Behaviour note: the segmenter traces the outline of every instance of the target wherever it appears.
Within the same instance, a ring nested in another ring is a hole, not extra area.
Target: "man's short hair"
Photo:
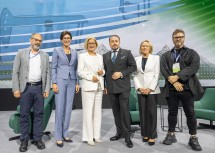
[[[113,37],[117,37],[119,40],[120,42],[120,37],[117,35],[112,35],[109,37],[109,41],[110,43],[110,39]]]
[[[175,32],[172,33],[172,37],[173,36],[178,33],[183,33],[185,37],[185,32],[181,29],[177,29],[173,31]]]

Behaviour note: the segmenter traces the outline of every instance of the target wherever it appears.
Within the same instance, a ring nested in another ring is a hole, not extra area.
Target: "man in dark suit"
[[[168,121],[169,127],[168,132],[164,141],[163,140],[163,144],[170,145],[177,141],[174,133],[175,131],[175,127],[177,123],[177,119],[179,100],[182,103],[185,114],[187,118],[187,123],[189,130],[190,137],[188,145],[189,144],[193,150],[202,151],[201,147],[196,136],[196,126],[197,122],[195,117],[194,106],[194,96],[200,95],[203,91],[200,83],[196,75],[197,72],[200,66],[200,58],[197,52],[189,48],[184,46],[185,35],[184,31],[180,29],[176,29],[172,35],[172,39],[175,46],[173,49],[163,54],[161,60],[161,72],[165,79],[164,93],[166,97],[168,105]]]
[[[130,84],[130,74],[135,71],[136,71],[136,63],[134,58],[130,50],[121,49],[120,46],[120,37],[117,35],[113,35],[109,38],[109,42],[111,49],[112,50],[103,55],[104,66],[106,73],[105,77],[106,87],[106,93],[108,93],[112,107],[117,132],[116,135],[110,138],[110,141],[114,141],[119,139],[125,136],[125,140],[127,147],[132,148],[133,144],[130,138],[131,129],[130,122],[129,106]]]

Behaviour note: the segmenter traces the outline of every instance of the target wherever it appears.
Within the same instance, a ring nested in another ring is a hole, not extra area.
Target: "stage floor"
[[[176,132],[177,143],[169,146],[162,144],[163,139],[165,138],[166,132],[161,129],[160,113],[160,109],[158,107],[158,123],[157,121],[158,138],[154,146],[150,146],[146,143],[142,143],[140,131],[136,131],[132,139],[134,146],[133,148],[127,148],[125,145],[124,139],[120,139],[119,141],[112,142],[108,139],[116,133],[115,128],[113,117],[111,109],[102,109],[102,120],[101,135],[102,143],[98,143],[94,146],[90,146],[82,142],[82,110],[80,109],[73,110],[72,113],[70,127],[69,131],[74,143],[64,143],[64,147],[60,148],[56,146],[55,141],[53,134],[54,130],[55,112],[53,111],[48,125],[46,130],[51,131],[50,140],[47,136],[43,136],[43,141],[45,142],[46,148],[45,150],[38,150],[34,145],[30,145],[27,153],[138,153],[142,152],[147,153],[191,153],[197,151],[192,151],[188,144],[189,137],[188,130],[186,123],[186,119],[183,112],[183,132]],[[8,122],[10,115],[14,113],[14,111],[0,111],[0,153],[19,153],[20,140],[8,141],[9,138],[15,136],[11,128],[9,127]],[[198,129],[198,133],[199,141],[203,149],[202,153],[215,153],[215,129]],[[198,124],[200,122],[208,123],[210,121],[198,120]],[[165,121],[166,123],[167,111],[165,108]],[[135,125],[131,128],[134,129],[138,127],[138,125]]]

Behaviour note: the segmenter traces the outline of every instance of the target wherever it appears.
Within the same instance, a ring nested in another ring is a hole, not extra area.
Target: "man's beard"
[[[36,51],[37,51],[41,48],[38,48],[41,46],[37,45],[32,45],[32,49]]]

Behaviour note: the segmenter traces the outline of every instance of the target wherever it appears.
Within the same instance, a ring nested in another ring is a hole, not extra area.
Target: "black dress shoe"
[[[73,142],[73,140],[69,138],[69,139],[62,138],[64,139],[62,140],[69,143]]]
[[[45,144],[41,141],[43,140],[38,140],[40,141],[36,141],[35,140],[34,145],[38,147],[37,148],[41,150],[45,149]]]
[[[21,143],[20,148],[19,146],[19,151],[22,152],[26,152],[28,147],[28,141],[27,140],[23,140]]]
[[[62,148],[64,146],[63,142],[61,143],[56,143],[57,146]]]
[[[109,139],[111,140],[109,141],[115,141],[120,139],[121,137],[122,139],[122,135],[121,134],[117,134]]]
[[[151,146],[155,144],[155,142],[149,142],[147,143]]]
[[[133,144],[130,138],[125,140],[126,144],[126,145],[128,148],[132,148],[133,146]]]

